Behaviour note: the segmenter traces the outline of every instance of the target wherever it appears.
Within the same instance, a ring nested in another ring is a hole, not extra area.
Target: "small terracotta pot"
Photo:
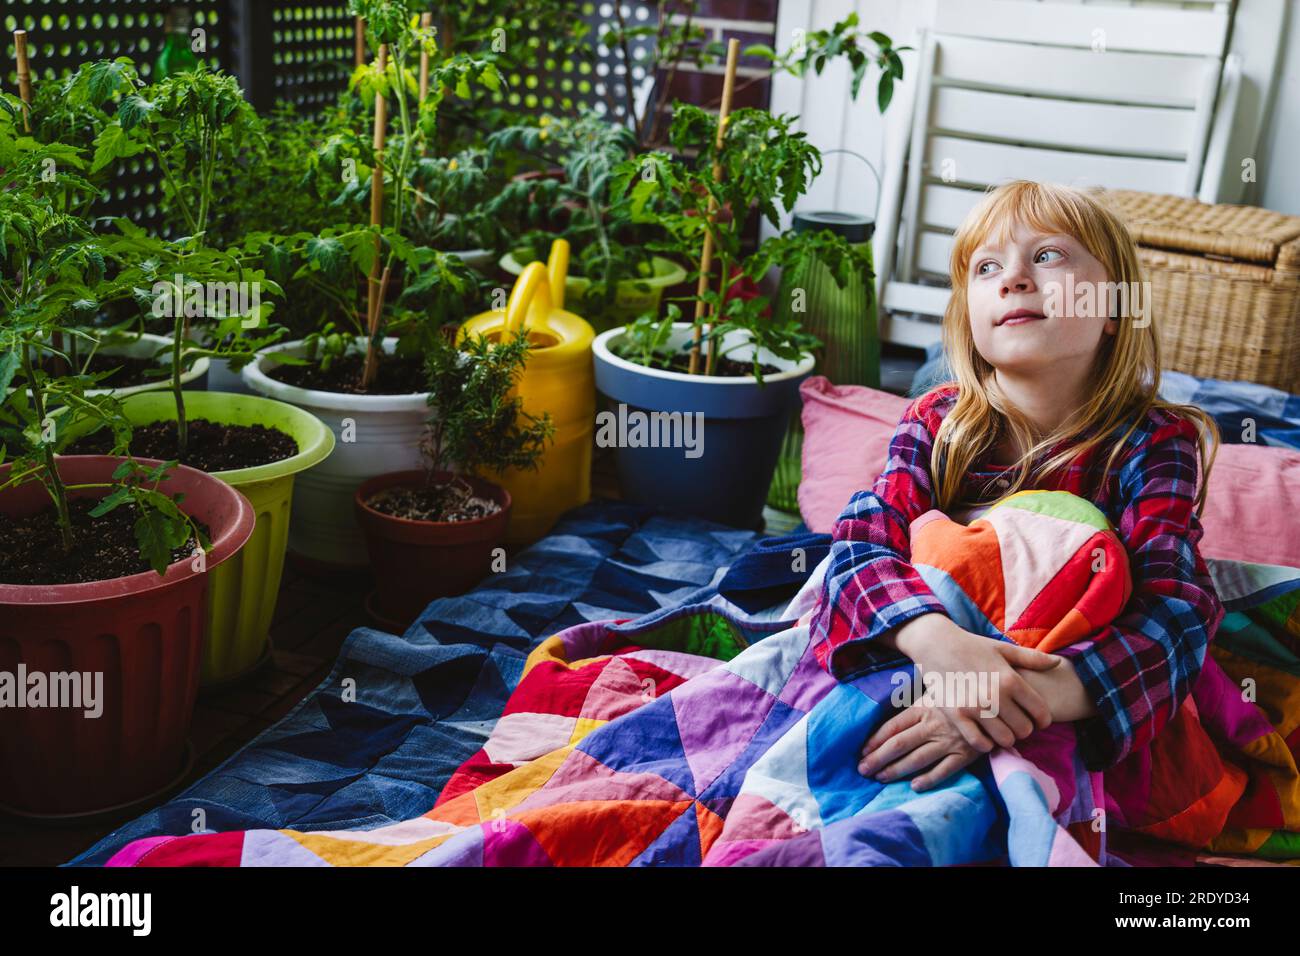
[[[385,489],[397,487],[417,488],[426,481],[426,472],[418,470],[383,474],[365,481],[354,495],[355,512],[365,539],[377,585],[371,613],[384,625],[404,630],[433,599],[466,593],[490,572],[494,550],[502,545],[508,525],[511,503],[509,492],[499,486],[479,478],[467,479],[476,495],[498,502],[502,510],[483,518],[452,522],[417,521],[384,514],[367,505],[367,498]],[[451,476],[444,472],[434,472],[434,481],[450,480]]]

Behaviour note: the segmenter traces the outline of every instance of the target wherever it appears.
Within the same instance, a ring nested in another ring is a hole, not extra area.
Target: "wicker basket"
[[[1140,258],[1150,280],[1164,367],[1203,377],[1251,381],[1300,393],[1300,218],[1255,207],[1207,204],[1181,197],[1111,189],[1102,196],[1125,219],[1139,246]]]

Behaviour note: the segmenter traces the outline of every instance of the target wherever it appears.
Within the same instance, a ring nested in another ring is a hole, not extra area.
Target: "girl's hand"
[[[1047,701],[1016,669],[1039,671],[1053,669],[1060,661],[1055,656],[970,633],[944,615],[935,613],[919,616],[896,630],[893,645],[917,664],[923,677],[928,672],[941,679],[941,687],[992,689],[990,700],[942,700],[937,703],[969,745],[983,754],[998,746],[1007,747],[1052,723],[1052,713]],[[988,675],[982,686],[978,677]],[[944,679],[951,674],[953,682]],[[924,692],[924,683],[917,690]]]
[[[871,776],[882,782],[892,781],[924,769],[931,768],[912,781],[912,789],[917,792],[928,790],[975,761],[982,754],[966,740],[943,709],[914,703],[885,722],[866,742],[858,770],[865,776]]]

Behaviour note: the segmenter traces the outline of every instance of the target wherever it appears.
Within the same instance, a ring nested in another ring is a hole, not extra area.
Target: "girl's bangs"
[[[972,254],[987,243],[1002,244],[1008,242],[1018,226],[1044,233],[1066,234],[1082,239],[1082,221],[1068,201],[1043,184],[1024,182],[1009,185],[989,194],[982,202],[975,215],[956,233],[952,254],[951,269],[953,276],[964,276],[969,269]]]

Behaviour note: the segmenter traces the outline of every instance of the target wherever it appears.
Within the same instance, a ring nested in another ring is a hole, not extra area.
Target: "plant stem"
[[[730,261],[724,249],[719,259],[720,278],[719,285],[719,309],[725,309],[726,296],[729,288]],[[717,342],[714,336],[710,335],[707,346],[706,375],[713,375],[716,367],[717,353]],[[712,326],[716,323],[711,323],[711,332]],[[716,320],[716,315],[712,316]]]
[[[52,444],[45,443],[43,448],[44,468],[47,488],[53,500],[65,555],[73,550],[74,542],[67,493],[58,470],[57,461]],[[24,339],[20,344],[24,376],[31,390],[34,407],[41,430],[44,431],[46,416],[44,395],[35,375],[31,357],[32,342]]]
[[[183,309],[182,315],[175,318],[172,352],[172,388],[176,409],[177,439],[177,451],[178,459],[183,459],[187,450],[188,434],[188,426],[182,388],[182,371],[181,367],[183,335]]]
[[[197,234],[199,229],[183,193],[179,186],[151,129],[146,124],[143,128],[151,149],[158,161],[165,178],[172,187],[175,196],[182,213],[191,231]]]

